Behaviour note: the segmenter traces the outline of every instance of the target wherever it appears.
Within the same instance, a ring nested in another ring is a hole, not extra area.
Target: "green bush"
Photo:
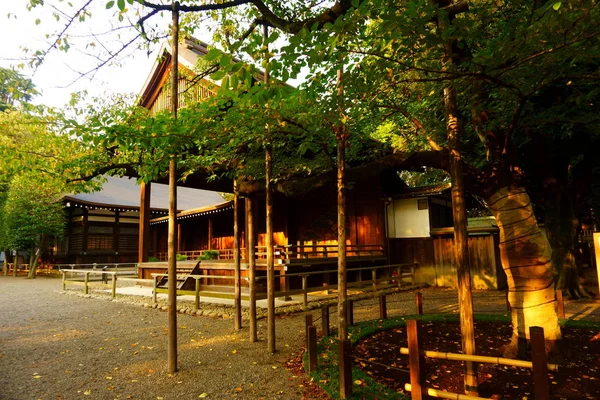
[[[179,254],[176,255],[176,260],[179,261],[184,261],[188,260],[188,259],[187,255]]]
[[[149,256],[148,258],[148,262],[156,262],[160,261],[157,257],[153,256]]]
[[[198,256],[197,260],[213,260],[218,259],[219,253],[218,251],[214,250],[206,250],[202,255]]]

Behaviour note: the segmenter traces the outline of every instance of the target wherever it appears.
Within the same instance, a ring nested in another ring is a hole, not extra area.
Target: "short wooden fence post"
[[[313,320],[312,315],[311,313],[306,313],[305,316],[305,335],[306,343],[308,343],[308,336],[309,326],[310,328],[313,324]]]
[[[547,361],[545,345],[544,331],[542,327],[530,327],[531,352],[533,372],[534,394],[534,398],[537,400],[550,400],[550,384],[548,376]]]
[[[317,331],[315,326],[308,326],[308,334],[307,336],[308,340],[307,344],[308,360],[309,367],[308,368],[309,372],[313,372],[317,370],[318,365],[317,364]]]
[[[565,316],[564,303],[562,290],[556,290],[556,294],[557,308],[558,318],[563,319],[565,319]]]
[[[352,374],[351,351],[351,345],[350,340],[344,339],[339,341],[339,354],[338,352],[339,363],[340,399],[346,399],[352,396]]]
[[[353,326],[354,324],[354,311],[353,313],[354,307],[354,301],[349,299],[347,301],[347,321],[348,326]]]
[[[159,277],[155,276],[153,278],[153,303],[156,304],[157,302],[157,282],[158,278]]]
[[[411,266],[411,284],[413,284],[414,286],[415,280],[415,271],[418,264],[416,263],[412,265]]]
[[[407,333],[409,356],[410,377],[411,391],[411,399],[416,400],[422,400],[424,396],[422,385],[424,381],[423,371],[424,365],[424,360],[419,351],[419,338],[420,322],[415,320],[408,320],[406,325]]]
[[[114,299],[116,296],[116,286],[117,278],[115,273],[113,273],[112,276],[112,282],[111,280],[112,286],[112,298]]]
[[[88,294],[89,289],[88,291],[89,274],[90,273],[86,272],[84,274],[84,294]]]
[[[416,310],[418,315],[423,315],[423,305],[422,294],[421,292],[417,292],[416,295]]]
[[[322,317],[321,316],[322,328],[322,332],[323,336],[329,336],[330,332],[329,328],[330,322],[329,305],[325,304],[324,303],[321,307]]]
[[[370,272],[372,272],[372,287],[373,291],[376,291],[377,289],[377,271],[378,270],[374,269]]]
[[[302,277],[302,282],[303,300],[303,305],[306,309],[308,301],[308,297],[307,288],[308,288],[307,283],[307,277],[308,276],[304,275]]]
[[[380,319],[387,319],[387,310],[386,295],[381,295],[380,297],[379,295],[380,314]]]
[[[196,278],[195,281],[195,309],[197,310],[199,309],[200,301],[200,283],[199,278]]]
[[[62,290],[65,291],[66,291],[66,271],[62,270],[61,269],[62,275]]]

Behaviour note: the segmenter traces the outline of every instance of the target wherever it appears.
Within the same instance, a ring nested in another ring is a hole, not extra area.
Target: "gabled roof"
[[[135,210],[139,209],[140,201],[140,189],[135,179],[127,177],[117,177],[107,176],[101,191],[90,193],[83,193],[64,196],[63,201],[69,201],[92,207],[113,208],[119,208]],[[221,195],[217,192],[183,187],[177,187],[177,210],[186,210],[215,205],[225,201]],[[168,210],[169,204],[169,189],[168,185],[156,183],[151,183],[151,203],[150,208],[155,211],[161,211]]]
[[[187,210],[181,212],[177,214],[176,218],[179,220],[191,218],[195,218],[200,216],[212,214],[219,213],[224,211],[233,210],[233,200],[232,200],[221,203]],[[162,223],[167,223],[169,216],[151,219],[150,222],[152,225]]]

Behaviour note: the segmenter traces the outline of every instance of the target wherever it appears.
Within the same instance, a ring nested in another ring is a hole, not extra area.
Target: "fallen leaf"
[[[241,392],[243,389],[240,387],[238,387],[234,389],[238,392]]]
[[[233,351],[232,349],[232,354],[237,354],[237,350],[235,348]]]
[[[200,398],[204,398],[208,397],[208,393],[204,393],[206,392],[203,393],[198,396]]]
[[[89,390],[84,391],[83,394],[87,396],[91,395],[92,393],[92,391],[88,389]]]

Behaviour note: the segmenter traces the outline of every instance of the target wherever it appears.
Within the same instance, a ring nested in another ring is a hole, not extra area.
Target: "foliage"
[[[0,112],[15,108],[20,105],[25,107],[37,92],[31,80],[24,77],[13,69],[4,68],[0,67]]]
[[[219,255],[219,252],[215,250],[205,250],[201,255],[197,257],[197,260],[213,260],[218,259]]]
[[[12,179],[6,202],[2,210],[7,246],[13,249],[29,249],[36,244],[41,235],[61,237],[64,231],[65,219],[62,204],[58,202],[56,188],[44,183],[39,182],[35,174],[25,174]]]
[[[153,256],[149,256],[148,258],[148,262],[156,262],[160,261],[157,257]]]
[[[183,254],[176,254],[176,261],[186,261],[188,260],[188,256]]]

